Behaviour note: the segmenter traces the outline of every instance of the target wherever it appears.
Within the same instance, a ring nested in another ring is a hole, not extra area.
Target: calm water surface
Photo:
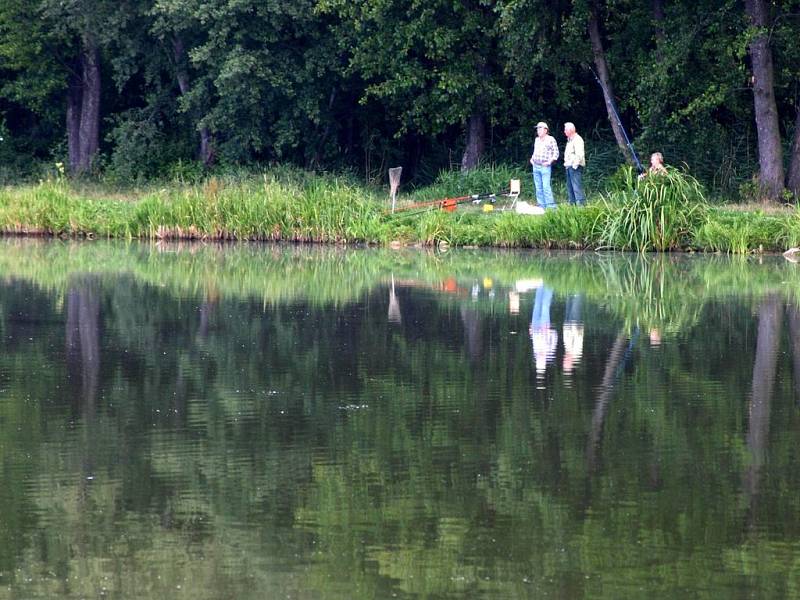
[[[251,246],[135,245],[4,240],[0,250],[0,598],[238,599],[285,598],[800,598],[800,267],[780,258],[654,257],[462,251],[430,252]]]

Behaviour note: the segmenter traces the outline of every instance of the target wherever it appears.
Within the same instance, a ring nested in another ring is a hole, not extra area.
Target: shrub
[[[707,209],[707,204],[702,186],[698,181],[688,174],[669,168],[665,175],[651,175],[637,180],[631,168],[626,166],[626,172],[623,176],[628,187],[620,191],[608,193],[602,197],[604,211],[599,221],[601,242],[606,245],[623,250],[636,250],[642,252],[651,250],[664,251],[690,247],[692,231],[703,223]]]

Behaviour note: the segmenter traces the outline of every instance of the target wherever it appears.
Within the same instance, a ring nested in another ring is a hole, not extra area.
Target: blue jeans
[[[582,294],[573,294],[567,299],[564,319],[565,323],[582,323],[581,313],[582,311]]]
[[[579,166],[576,168],[566,167],[566,185],[569,204],[582,206],[585,205],[585,196],[582,184],[582,175],[583,167]]]
[[[551,187],[551,166],[533,165],[532,170],[533,179],[536,193],[536,197],[538,205],[543,208],[556,208]]]
[[[536,290],[534,306],[531,321],[531,327],[536,328],[550,328],[550,309],[553,293],[553,289],[543,285]]]

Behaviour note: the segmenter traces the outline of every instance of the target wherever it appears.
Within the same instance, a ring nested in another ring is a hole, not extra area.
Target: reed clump
[[[685,249],[693,247],[693,233],[706,221],[708,205],[702,185],[693,176],[671,168],[662,174],[651,174],[638,178],[631,167],[626,167],[624,171],[625,185],[619,190],[602,195],[603,211],[597,223],[601,245],[611,248],[644,252],[652,250],[665,251]]]

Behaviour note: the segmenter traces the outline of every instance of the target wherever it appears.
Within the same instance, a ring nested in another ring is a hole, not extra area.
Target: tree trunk
[[[182,38],[176,35],[172,39],[173,58],[175,62],[176,76],[181,95],[185,95],[189,93],[190,86],[188,72],[186,66],[187,56]],[[200,125],[199,129],[200,141],[198,151],[198,160],[202,162],[204,166],[208,167],[212,165],[215,158],[213,138],[208,128]]]
[[[665,18],[664,4],[664,0],[651,0],[651,6],[652,10],[653,18],[657,25],[658,32],[661,32],[659,37],[663,37],[664,33],[663,26],[663,22]]]
[[[758,29],[759,33],[751,40],[749,50],[752,64],[754,105],[757,135],[760,172],[759,179],[761,194],[765,201],[778,199],[784,187],[784,173],[777,107],[774,94],[773,75],[773,60],[767,32],[768,22],[767,14],[768,8],[765,0],[745,0],[746,10],[751,26]]]
[[[75,72],[70,73],[69,77],[67,95],[66,124],[68,151],[68,166],[70,174],[76,174],[79,170],[80,142],[80,127],[82,95],[80,69],[79,63],[76,67]]]
[[[603,93],[608,117],[618,146],[628,161],[633,163],[621,124],[617,117],[613,99],[614,93],[610,78],[599,28],[599,8],[597,0],[591,0],[588,24],[588,31],[590,39],[594,63]]]
[[[659,60],[663,60],[663,47],[665,40],[665,28],[664,23],[665,19],[664,0],[651,0],[651,5],[653,21],[655,29],[656,55]]]
[[[77,168],[76,173],[81,174],[89,172],[99,148],[101,82],[99,60],[99,51],[93,38],[87,34],[82,41],[82,64],[80,126]]]
[[[796,117],[791,155],[787,181],[787,188],[798,198],[800,198],[800,104],[796,108]]]
[[[330,92],[327,107],[328,115],[325,119],[326,123],[321,135],[318,134],[319,127],[318,123],[315,127],[313,138],[317,140],[316,146],[311,156],[307,161],[306,166],[311,170],[318,168],[321,164],[324,150],[332,128],[332,111],[337,95],[337,88],[333,87]]]
[[[467,126],[466,145],[462,158],[461,165],[462,172],[472,170],[478,166],[485,150],[486,138],[486,132],[485,119],[483,114],[479,112],[475,112],[469,118]]]
[[[200,138],[199,158],[205,167],[210,167],[215,161],[216,156],[214,148],[214,140],[209,129],[205,126],[201,126],[199,131],[201,140]]]

